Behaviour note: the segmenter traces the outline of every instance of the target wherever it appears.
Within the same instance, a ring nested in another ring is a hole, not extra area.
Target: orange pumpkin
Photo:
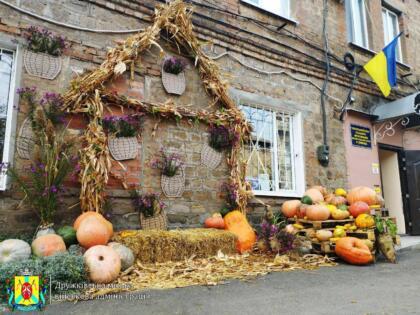
[[[348,209],[351,215],[355,218],[356,218],[361,214],[369,214],[370,212],[370,208],[367,203],[366,203],[362,201],[357,201],[350,205],[350,206]]]
[[[319,203],[323,201],[324,201],[324,199],[323,195],[319,190],[314,188],[309,188],[304,194],[304,196],[309,196],[311,199],[313,203]]]
[[[74,229],[77,231],[78,228],[83,220],[89,217],[96,217],[96,218],[104,220],[108,229],[111,238],[113,234],[113,227],[112,223],[105,219],[100,213],[93,211],[88,211],[83,213],[82,213],[75,221],[73,225]]]
[[[237,210],[235,210],[230,212],[224,217],[225,229],[231,232],[237,236],[236,246],[239,253],[243,253],[252,249],[253,246],[256,241],[256,235],[254,231],[248,222],[244,214]]]
[[[99,246],[94,246],[87,250],[84,254],[84,260],[86,265],[88,269],[89,275],[90,280],[95,283],[107,283],[111,282],[117,278],[121,269],[121,260],[119,255],[113,248],[108,246],[98,245]]]
[[[95,216],[89,216],[84,219],[80,224],[77,230],[76,235],[77,239],[81,246],[86,247],[84,248],[89,248],[96,245],[106,245],[108,242],[111,236],[109,232],[109,227],[105,220]]]
[[[375,191],[368,187],[360,186],[354,188],[349,191],[347,195],[347,199],[350,205],[358,201],[362,201],[368,204],[369,206],[377,203],[377,195]]]
[[[301,201],[299,200],[288,200],[283,203],[281,210],[285,217],[290,218],[291,218],[298,214],[297,213],[301,205]]]
[[[351,264],[360,265],[364,265],[373,261],[373,257],[368,247],[363,240],[353,237],[344,237],[337,240],[335,250],[336,254],[345,261]]]
[[[306,213],[309,206],[310,205],[302,204],[301,205],[298,210],[296,216],[297,214],[297,217],[302,219],[306,217]]]
[[[221,217],[215,217],[214,216],[207,218],[204,222],[204,227],[207,228],[224,229],[225,227],[224,219],[220,216]]]
[[[328,219],[331,213],[327,206],[323,205],[310,205],[306,210],[306,215],[309,220],[318,221],[323,221]]]
[[[65,252],[66,250],[66,246],[62,237],[56,234],[49,234],[43,235],[38,237],[33,241],[31,246],[32,248],[33,254],[39,257],[51,256],[55,254]]]

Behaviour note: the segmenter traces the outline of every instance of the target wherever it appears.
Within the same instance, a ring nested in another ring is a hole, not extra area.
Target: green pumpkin
[[[311,198],[311,197],[305,195],[305,196],[302,197],[301,202],[304,204],[308,205],[312,205],[313,203],[312,199]]]
[[[62,237],[67,247],[68,247],[73,244],[77,244],[76,230],[73,227],[69,226],[64,226],[59,229],[58,228],[57,234]]]

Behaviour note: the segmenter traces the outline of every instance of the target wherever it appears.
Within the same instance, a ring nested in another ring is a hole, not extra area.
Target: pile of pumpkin
[[[95,283],[107,283],[111,282],[117,278],[121,270],[124,270],[134,264],[134,256],[131,250],[122,244],[114,242],[108,243],[113,234],[113,225],[100,214],[92,211],[81,214],[75,221],[73,227],[69,226],[64,226],[57,230],[57,233],[52,229],[41,230],[36,236],[31,245],[22,240],[16,239],[10,239],[0,242],[0,263],[6,263],[18,260],[30,259],[31,253],[37,257],[45,257],[63,253],[73,246],[81,246],[81,252],[84,252],[84,261],[88,271],[90,280]]]
[[[314,186],[307,190],[301,200],[290,200],[283,203],[281,210],[283,214],[288,218],[294,218],[298,221],[293,226],[298,229],[302,229],[304,227],[298,223],[299,219],[315,221],[355,219],[354,224],[337,225],[333,232],[325,229],[316,231],[316,236],[319,241],[332,241],[336,242],[336,253],[344,260],[353,264],[365,264],[370,263],[373,259],[371,252],[373,245],[371,241],[366,241],[351,237],[346,237],[346,231],[351,230],[373,228],[375,225],[374,217],[370,215],[371,209],[382,207],[384,202],[381,196],[376,194],[374,190],[370,188],[361,186],[352,189],[347,193],[344,189],[340,188],[336,189],[334,193],[329,193],[323,186]]]

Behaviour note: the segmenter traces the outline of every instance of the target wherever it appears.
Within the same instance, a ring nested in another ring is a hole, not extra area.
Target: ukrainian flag
[[[396,61],[396,47],[398,43],[398,40],[402,33],[401,33],[393,39],[383,50],[371,59],[368,63],[364,65],[364,68],[378,86],[381,91],[385,97],[389,96],[392,87],[397,84]]]

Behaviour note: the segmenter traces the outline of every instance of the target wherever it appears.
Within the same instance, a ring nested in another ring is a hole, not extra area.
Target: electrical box
[[[329,146],[327,145],[322,145],[317,147],[317,154],[318,160],[322,166],[326,167],[329,163]]]

